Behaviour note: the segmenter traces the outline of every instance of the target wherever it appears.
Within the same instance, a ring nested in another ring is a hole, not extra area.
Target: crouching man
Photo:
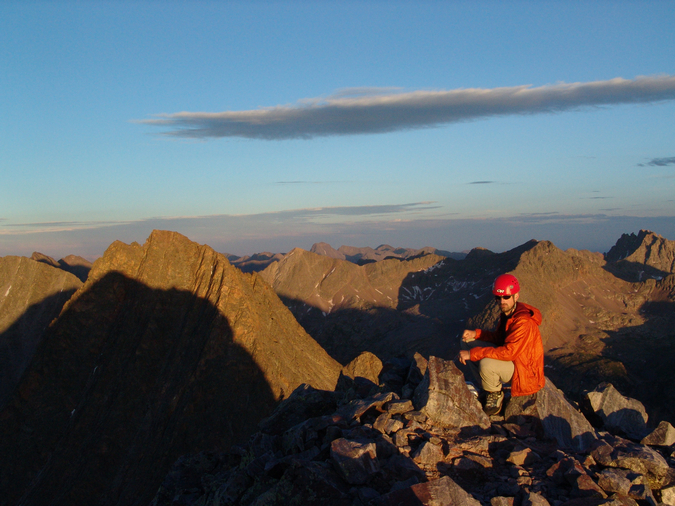
[[[542,319],[540,311],[534,307],[518,301],[520,288],[516,276],[504,274],[496,278],[493,287],[493,294],[502,311],[497,331],[478,330],[463,330],[459,359],[462,364],[471,361],[470,367],[487,395],[483,410],[489,415],[494,415],[500,412],[504,398],[502,387],[504,383],[511,383],[511,396],[522,396],[534,394],[544,387],[544,354],[542,340],[539,329]]]

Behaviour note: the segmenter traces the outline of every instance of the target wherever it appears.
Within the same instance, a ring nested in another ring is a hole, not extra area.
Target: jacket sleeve
[[[507,333],[504,345],[497,347],[475,347],[470,350],[471,356],[471,361],[478,361],[484,358],[492,358],[505,361],[514,361],[524,350],[528,345],[532,332],[531,326],[536,324],[528,318],[518,318],[513,323]],[[483,336],[486,332],[484,331],[479,335]],[[483,341],[488,339],[481,338]]]
[[[476,339],[479,340],[495,343],[498,343],[498,331],[491,331],[480,329],[476,329]]]

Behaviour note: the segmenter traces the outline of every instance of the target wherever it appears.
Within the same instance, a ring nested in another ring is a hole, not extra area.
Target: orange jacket
[[[537,308],[518,302],[512,315],[508,317],[501,315],[499,328],[495,331],[476,329],[478,339],[494,343],[498,347],[477,347],[470,349],[471,361],[478,361],[486,357],[506,361],[514,361],[514,373],[511,383],[511,396],[521,396],[533,394],[540,390],[545,385],[544,368],[544,355],[542,339],[539,330],[539,326],[542,321],[542,315]]]

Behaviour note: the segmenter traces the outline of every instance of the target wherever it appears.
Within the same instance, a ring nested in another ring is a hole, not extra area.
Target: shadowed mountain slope
[[[76,290],[82,286],[82,282],[73,275],[62,270],[25,257],[8,256],[0,258],[0,409],[4,405],[16,386],[22,373],[30,361],[45,329],[53,319],[57,317],[63,306]]]
[[[370,263],[361,272],[342,260],[325,258],[322,262],[303,252],[284,269],[266,271],[269,281],[308,332],[339,362],[347,363],[362,351],[371,351],[383,360],[400,355],[410,357],[416,353],[453,358],[459,350],[459,334],[463,328],[493,328],[499,315],[491,290],[492,282],[499,273],[511,272],[519,278],[522,287],[521,300],[540,308],[545,319],[541,327],[549,367],[547,371],[562,388],[573,396],[604,381],[614,381],[625,395],[632,395],[643,401],[652,412],[658,411],[661,418],[675,421],[675,394],[667,393],[668,402],[659,402],[658,388],[671,392],[666,386],[675,379],[666,364],[674,361],[675,295],[672,275],[661,271],[662,279],[645,279],[640,282],[630,282],[614,274],[617,264],[626,260],[607,261],[602,254],[575,250],[562,251],[550,242],[532,240],[514,249],[498,254],[479,248],[472,250],[464,260],[443,259],[433,265],[410,270],[403,278],[383,276],[375,283],[372,269],[383,269],[385,262]],[[651,233],[644,233],[640,244],[632,244],[634,267],[649,261],[663,269],[668,268],[668,255],[673,243]],[[337,298],[330,298],[337,290],[323,291],[324,284],[332,287],[330,277],[340,272],[345,286]],[[657,379],[654,371],[662,372]],[[402,266],[406,263],[392,260]]]
[[[12,399],[0,414],[0,459],[13,465],[0,467],[0,491],[5,504],[49,505],[147,505],[171,464],[182,454],[213,448],[226,448],[250,434],[258,421],[303,382],[325,390],[334,388],[340,368],[298,324],[271,289],[256,275],[243,274],[209,246],[201,246],[176,233],[154,231],[144,245],[113,243],[96,262],[85,285],[77,291],[48,329]]]
[[[428,255],[407,261],[392,259],[360,266],[346,261],[305,251],[296,247],[279,262],[271,265],[260,274],[284,300],[300,300],[310,309],[315,308],[326,313],[341,309],[367,309],[371,307],[384,307],[395,308],[398,304],[398,288],[410,272],[426,269],[442,261],[443,257]]]

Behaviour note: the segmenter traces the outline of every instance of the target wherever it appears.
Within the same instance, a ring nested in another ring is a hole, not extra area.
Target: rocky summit
[[[47,505],[148,505],[169,468],[179,456],[197,451],[228,447],[255,431],[255,424],[301,384],[329,390],[335,387],[340,368],[303,330],[267,284],[256,275],[243,274],[209,246],[201,246],[176,233],[154,231],[144,245],[116,242],[95,262],[85,284],[78,289],[46,331],[15,393],[0,414],[0,504]]]
[[[669,423],[641,441],[619,437],[594,427],[548,378],[546,386],[535,395],[507,399],[503,412],[488,419],[454,363],[431,356],[428,362],[418,355],[413,359],[384,362],[376,383],[362,377],[342,378],[334,392],[320,391],[303,384],[277,408],[246,443],[232,447],[229,452],[203,452],[181,457],[166,476],[151,506],[281,505],[410,506],[518,506],[675,505],[675,473],[672,442],[665,434],[673,429]],[[610,401],[604,407],[618,407]]]

